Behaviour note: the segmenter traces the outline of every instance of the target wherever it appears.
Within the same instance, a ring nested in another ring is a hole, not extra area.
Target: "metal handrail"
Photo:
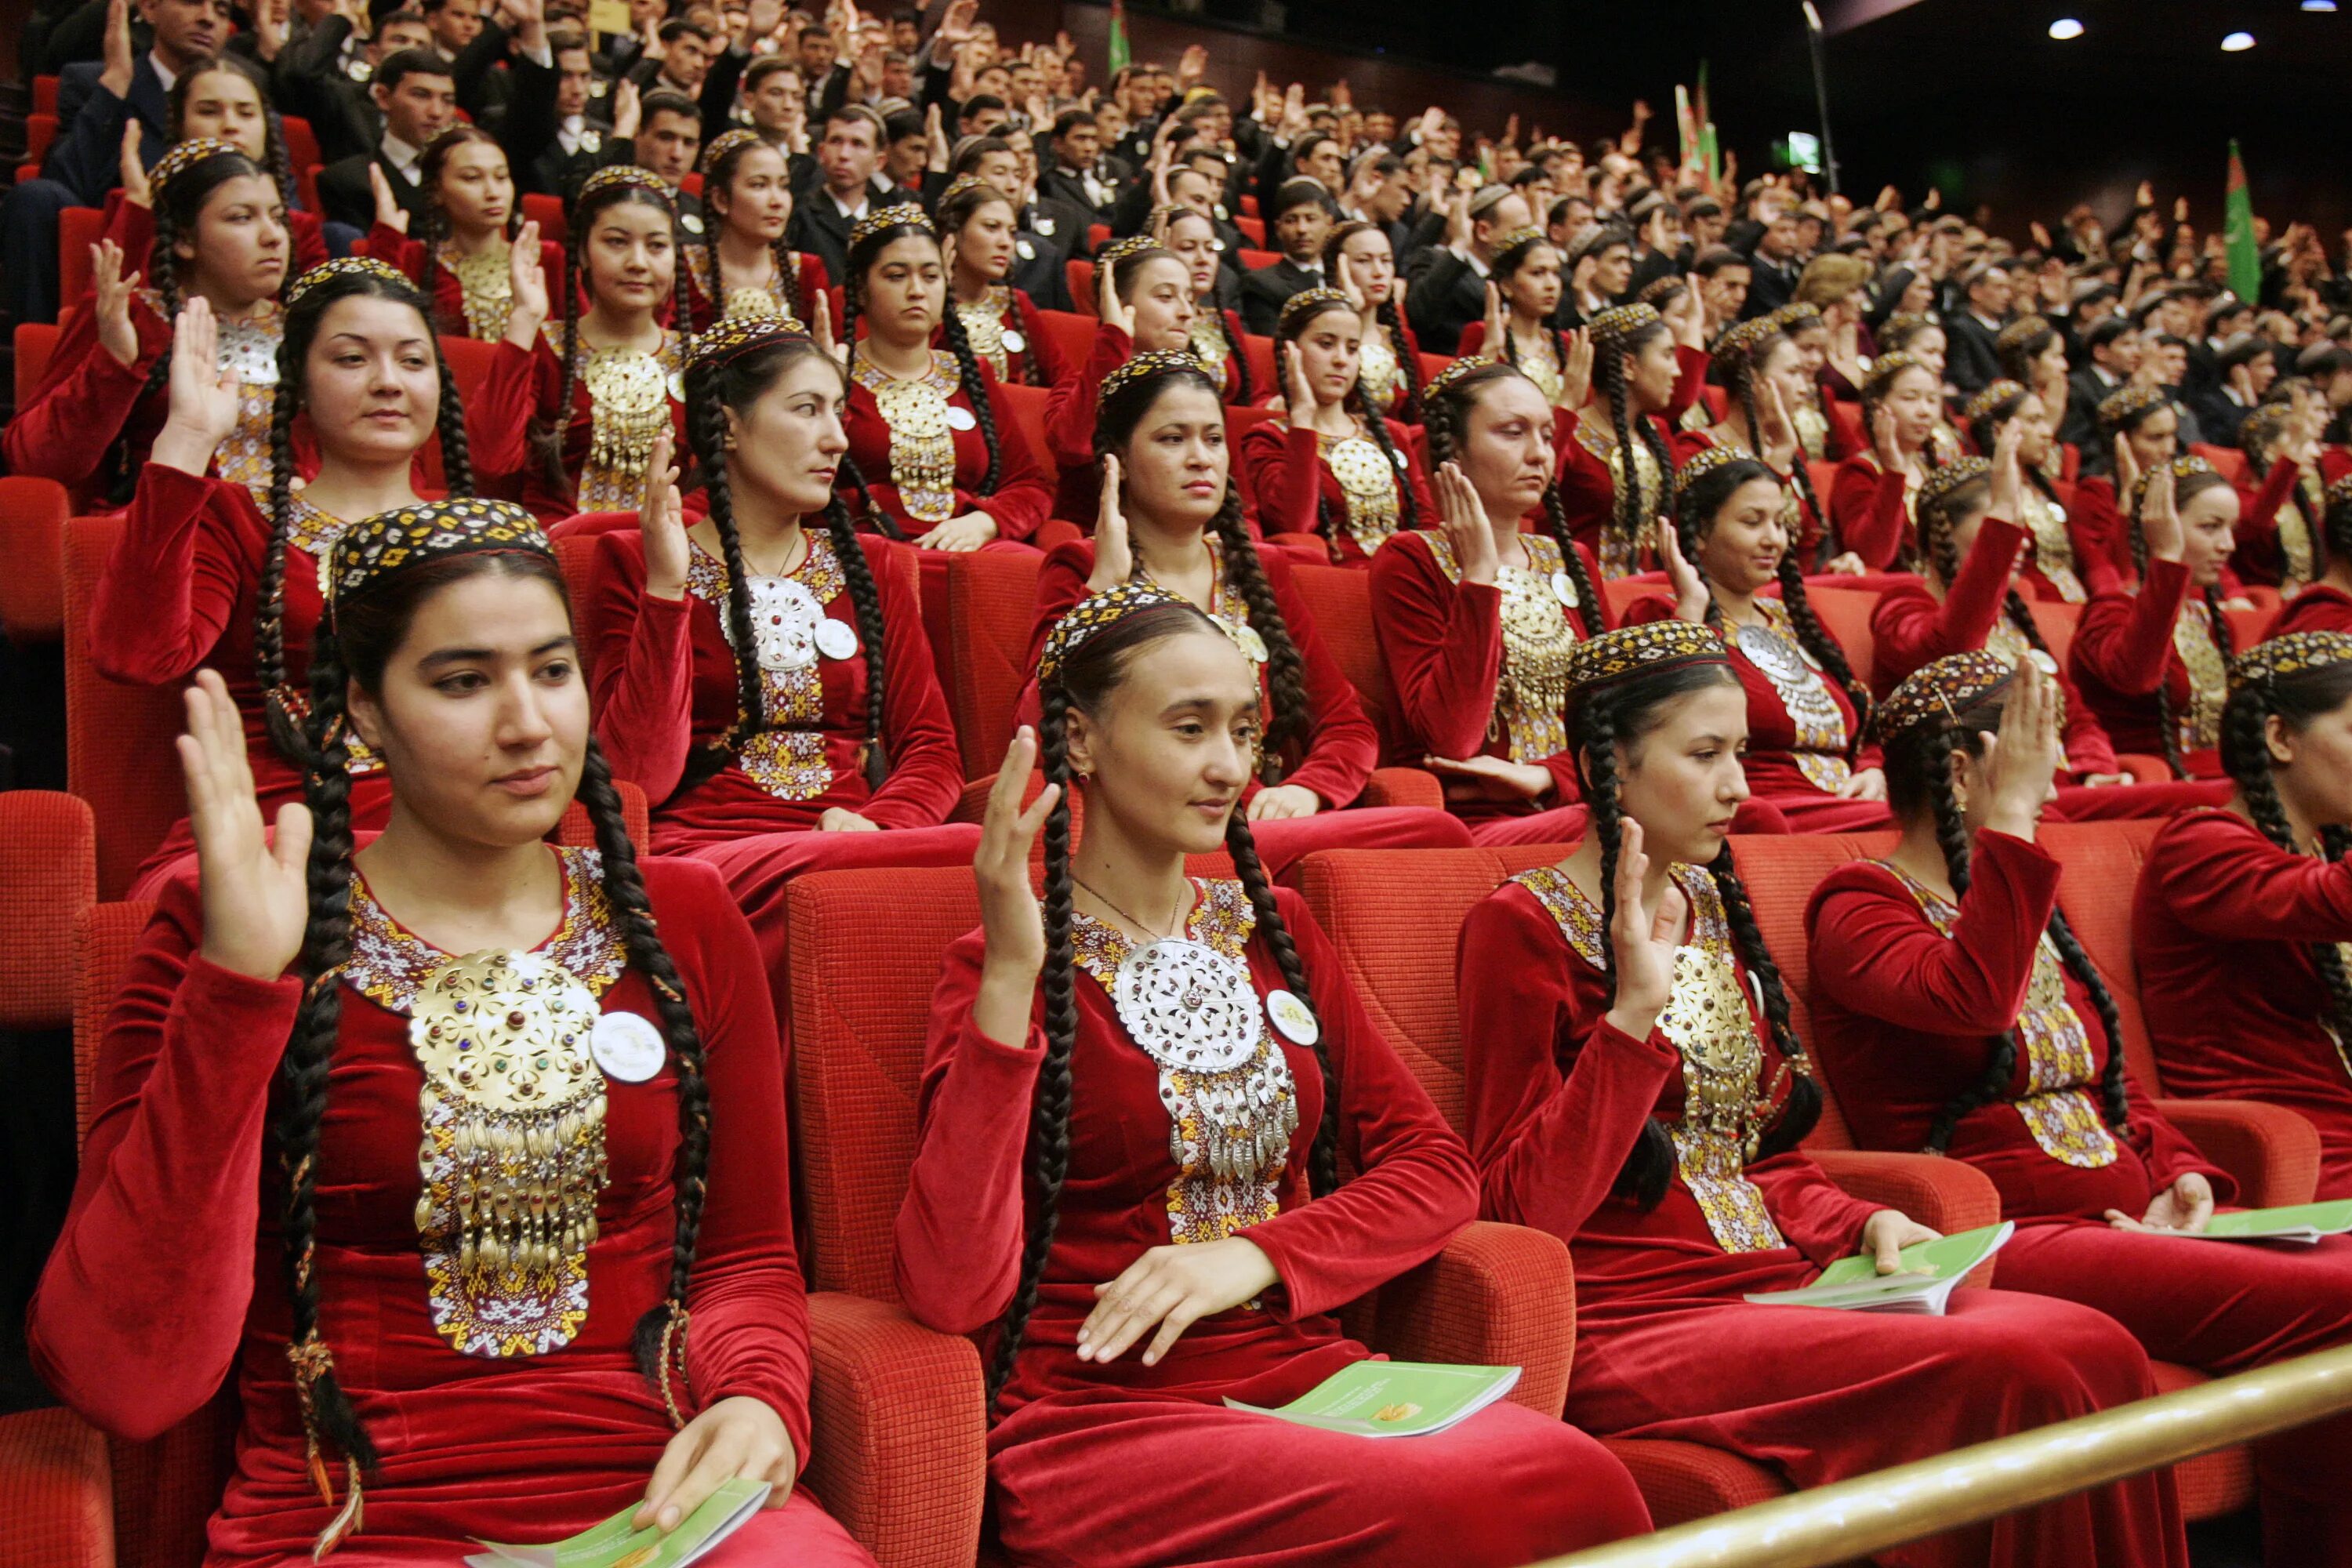
[[[2343,1346],[2004,1437],[1540,1563],[1536,1568],[1822,1568],[2282,1431],[2352,1408],[2352,1346]]]

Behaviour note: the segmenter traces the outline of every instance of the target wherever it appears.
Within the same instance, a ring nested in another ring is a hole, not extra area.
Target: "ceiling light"
[[[2220,47],[2226,52],[2242,52],[2254,47],[2255,39],[2252,33],[2238,31],[2226,35]]]
[[[2049,37],[2061,41],[2070,41],[2083,36],[2085,30],[2084,22],[2073,17],[2062,17],[2051,23],[2048,29]]]
[[[2304,12],[2317,13],[2336,13],[2338,9],[2337,0],[2302,0],[2301,8]]]

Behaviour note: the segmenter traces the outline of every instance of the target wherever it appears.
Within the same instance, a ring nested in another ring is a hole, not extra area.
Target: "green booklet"
[[[1898,1272],[1880,1276],[1874,1258],[1860,1254],[1834,1261],[1811,1284],[1798,1289],[1748,1294],[1744,1300],[1754,1304],[1943,1315],[1950,1294],[1967,1275],[2008,1242],[2015,1227],[2011,1222],[1962,1232],[1902,1248]]]
[[[584,1532],[553,1543],[528,1546],[480,1542],[487,1551],[466,1557],[467,1568],[687,1568],[748,1521],[765,1503],[773,1488],[768,1481],[740,1478],[727,1481],[667,1535],[656,1528],[633,1530],[629,1522],[641,1504],[635,1503]]]
[[[2202,1232],[2172,1232],[2188,1238],[2239,1241],[2271,1240],[2314,1245],[2323,1237],[2352,1232],[2352,1199],[2305,1205],[2214,1214]]]
[[[1521,1368],[1365,1360],[1351,1364],[1297,1400],[1278,1408],[1259,1407],[1227,1398],[1226,1405],[1317,1428],[1372,1437],[1420,1436],[1445,1430],[1506,1396],[1520,1379]]]

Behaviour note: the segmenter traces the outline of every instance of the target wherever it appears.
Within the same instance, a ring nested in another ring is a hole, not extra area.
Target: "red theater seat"
[[[998,773],[1013,736],[1014,708],[1031,672],[1027,656],[1043,557],[1014,552],[978,552],[950,556],[945,572],[949,647],[944,652],[945,691],[966,777],[976,782]]]
[[[63,538],[70,505],[66,489],[51,479],[19,477],[0,479],[0,631],[18,646],[54,642],[61,636],[63,611]]]

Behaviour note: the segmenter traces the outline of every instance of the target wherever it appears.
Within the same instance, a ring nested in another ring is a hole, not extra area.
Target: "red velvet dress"
[[[1219,1176],[1196,1141],[1181,1165],[1171,1151],[1170,1119],[1199,1089],[1160,1068],[1121,1023],[1105,982],[1128,945],[1117,931],[1078,917],[1068,1168],[1035,1305],[989,1446],[992,1498],[1003,1542],[1017,1562],[1118,1568],[1173,1563],[1303,1568],[1343,1560],[1370,1568],[1509,1565],[1647,1530],[1648,1514],[1623,1468],[1581,1432],[1505,1401],[1436,1436],[1375,1443],[1277,1423],[1221,1403],[1284,1404],[1370,1352],[1340,1332],[1335,1310],[1438,1252],[1475,1212],[1475,1177],[1460,1142],[1362,1009],[1333,950],[1293,893],[1273,895],[1299,952],[1340,1096],[1337,1117],[1344,1164],[1360,1173],[1328,1196],[1310,1200],[1307,1166],[1325,1094],[1315,1055],[1262,1027],[1255,1054],[1213,1079],[1253,1077],[1274,1084],[1263,1105],[1296,1109],[1286,1146],[1276,1110],[1259,1110],[1274,1155]],[[916,1158],[896,1232],[898,1288],[914,1316],[942,1332],[978,1333],[996,1324],[1013,1296],[1036,1188],[1024,1179],[1032,1105],[1045,1040],[1038,1022],[1017,1047],[985,1037],[971,1019],[984,944],[977,931],[950,947],[933,1004]],[[1273,1262],[1279,1282],[1254,1302],[1194,1322],[1154,1367],[1133,1351],[1105,1365],[1077,1361],[1074,1340],[1101,1283],[1115,1279],[1150,1247],[1244,1234]],[[1286,984],[1237,882],[1203,882],[1186,934],[1242,963],[1257,997]]]
[[[879,539],[860,540],[879,595],[885,629],[882,735],[891,771],[880,789],[868,789],[864,765],[871,690],[855,609],[828,532],[811,530],[803,563],[783,581],[851,637],[829,653],[821,646],[796,650],[808,663],[762,671],[770,727],[708,770],[738,725],[740,687],[725,627],[726,566],[693,544],[686,598],[673,602],[646,595],[642,534],[624,529],[598,535],[583,623],[593,629],[597,726],[615,775],[639,784],[652,804],[653,845],[659,854],[689,856],[716,866],[750,919],[771,972],[781,983],[787,883],[809,869],[969,864],[981,829],[945,822],[962,784],[959,756],[916,600],[906,587],[899,546]],[[860,814],[884,831],[819,831],[819,819],[833,806]]]
[[[2273,638],[2298,632],[2317,631],[2352,632],[2352,595],[2332,584],[2322,582],[2307,585],[2287,603],[2266,634],[2266,638]]]
[[[1027,541],[1048,514],[1053,487],[1011,412],[999,384],[983,366],[989,403],[1002,449],[998,489],[985,495],[979,490],[988,467],[987,447],[970,397],[961,385],[956,360],[943,351],[935,351],[929,384],[947,403],[950,444],[940,450],[941,467],[919,484],[913,462],[936,437],[898,436],[876,400],[876,387],[892,381],[861,354],[854,367],[844,424],[850,445],[848,455],[866,479],[875,503],[911,541],[953,517],[979,510],[998,524],[998,544]]]
[[[2143,1010],[2168,1093],[2250,1099],[2294,1109],[2318,1128],[2322,1147],[2320,1199],[2352,1198],[2352,1067],[2327,1024],[2330,1001],[2306,944],[2352,940],[2352,864],[2332,864],[2279,850],[2247,821],[2221,809],[2185,813],[2166,825],[2148,849],[2134,903],[2133,937]]]
[[[998,283],[982,301],[955,304],[976,357],[993,375],[998,384],[1045,387],[1057,386],[1069,378],[1072,368],[1064,358],[1055,337],[1044,327],[1037,308],[1023,289]],[[1017,350],[1005,335],[1009,331],[1018,334],[1022,343]],[[934,342],[944,348],[944,327]]]
[[[814,322],[819,308],[832,311],[828,274],[823,258],[811,253],[791,252],[791,280],[781,279],[772,273],[763,292],[768,301],[761,313],[774,316],[787,315],[805,326]],[[715,299],[710,281],[710,253],[707,245],[694,244],[680,248],[679,292],[693,331],[707,331],[715,321],[729,313]],[[841,328],[837,311],[829,321],[837,341]]]
[[[1804,494],[1789,476],[1782,475],[1785,498],[1783,520],[1788,526],[1791,542],[1790,547],[1802,566],[1814,562],[1826,524],[1820,512],[1806,501]],[[1711,426],[1696,430],[1675,430],[1669,447],[1677,471],[1698,454],[1719,446],[1729,446],[1745,456],[1761,462],[1747,447],[1733,439],[1717,438]],[[1827,580],[1832,584],[1857,585],[1851,578],[1832,577]]]
[[[554,419],[563,381],[561,322],[546,325],[530,351],[502,340],[495,348],[488,374],[470,400],[467,419],[471,461],[481,493],[519,500],[547,524],[586,511],[635,510],[642,501],[644,451],[631,453],[640,434],[647,452],[653,436],[629,427],[634,422],[607,419],[614,428],[599,442],[597,395],[592,385],[597,360],[583,338],[580,345],[583,368],[575,375],[572,405],[560,441],[564,485],[551,484],[530,436],[534,424]],[[658,373],[667,384],[667,408],[677,454],[688,455],[682,395],[686,342],[679,334],[666,331],[658,353],[640,359],[639,375]]]
[[[1375,317],[1368,316],[1360,365],[1360,384],[1371,406],[1393,421],[1408,418],[1407,394],[1420,385],[1423,380],[1418,337],[1400,310],[1398,331],[1391,333]],[[1467,347],[1458,350],[1458,357],[1469,357]],[[1474,323],[1471,330],[1480,330],[1484,323]]]
[[[2056,903],[2061,866],[2043,848],[2008,835],[1979,833],[1969,889],[1956,906],[1876,863],[1850,863],[1825,878],[1808,908],[1815,1047],[1852,1133],[1864,1148],[1917,1150],[1941,1107],[1979,1082],[2000,1032],[2014,1027],[2020,1041],[2015,1070],[2000,1096],[1959,1120],[1948,1152],[1984,1170],[2000,1191],[2004,1215],[2021,1227],[1998,1261],[2002,1286],[2081,1302],[2122,1321],[2153,1356],[2221,1375],[2352,1340],[2352,1237],[2328,1237],[2311,1249],[2192,1242],[2115,1229],[2103,1220],[2110,1208],[2136,1218],[2184,1173],[2201,1173],[2225,1202],[2234,1186],[2126,1079],[2130,1110],[2123,1127],[2106,1125],[2100,1087],[2112,1047],[2090,996],[2042,933]],[[2352,1518],[2341,1483],[2352,1453],[2352,1417],[2338,1416],[2258,1445],[2268,1563],[2352,1563]]]
[[[1417,430],[1392,418],[1384,421],[1395,461],[1384,456],[1367,434],[1338,440],[1270,418],[1249,427],[1239,441],[1239,458],[1251,493],[1256,497],[1264,532],[1320,539],[1336,565],[1360,566],[1399,532],[1413,526],[1404,510],[1408,489],[1422,527],[1433,527],[1438,519]]]
[[[2275,587],[2309,583],[2324,567],[2318,557],[2317,524],[2324,521],[2325,493],[2305,496],[2299,507],[2297,492],[2304,470],[2294,460],[2281,458],[2263,476],[2251,473],[2251,463],[2232,483],[2240,501],[2240,514],[2233,529],[2236,544],[2231,563],[2242,582]]]
[[[469,310],[466,290],[454,264],[457,258],[453,247],[445,242],[434,274],[431,302],[436,331],[443,335],[494,342],[504,337],[510,301],[487,297]],[[426,271],[426,242],[380,223],[372,227],[366,242],[366,255],[397,268],[422,289]],[[564,247],[551,239],[541,241],[541,266],[551,300],[561,300],[565,269]],[[496,272],[503,288],[507,271],[503,258]]]
[[[1047,395],[1045,422],[1049,455],[1056,468],[1056,484],[1051,514],[1090,533],[1099,511],[1101,480],[1093,448],[1100,384],[1112,369],[1134,356],[1133,341],[1123,329],[1098,323],[1087,358],[1053,384]]]
[[[1778,598],[1759,596],[1754,603],[1767,627],[1724,628],[1730,661],[1747,699],[1748,745],[1742,760],[1751,797],[1777,810],[1792,832],[1856,833],[1888,826],[1885,802],[1843,798],[1836,793],[1856,773],[1881,766],[1878,748],[1862,743],[1860,718],[1843,689],[1800,645],[1787,610]],[[1639,599],[1626,610],[1625,625],[1637,625],[1674,619],[1674,605],[1654,596]]]
[[[1898,471],[1882,470],[1874,452],[1865,448],[1848,457],[1838,465],[1828,503],[1841,549],[1855,553],[1874,571],[1892,571],[1917,554],[1916,531],[1906,478]]]
[[[1263,552],[1260,564],[1302,663],[1309,730],[1304,748],[1287,758],[1281,783],[1312,790],[1323,807],[1311,816],[1252,823],[1253,837],[1270,874],[1277,876],[1294,862],[1322,848],[1468,847],[1471,837],[1451,814],[1418,806],[1347,808],[1362,794],[1379,757],[1379,739],[1355,691],[1320,636],[1310,611],[1296,589],[1289,562],[1275,552]],[[1067,541],[1050,552],[1040,577],[1028,663],[1034,669],[1050,632],[1064,614],[1089,595],[1086,585],[1095,564],[1092,541]],[[1208,613],[1224,626],[1245,654],[1265,646],[1243,633],[1252,629],[1247,605],[1221,577]],[[1020,699],[1018,722],[1036,724],[1040,700],[1034,678]],[[1273,712],[1268,664],[1256,663],[1268,720]],[[1244,808],[1262,786],[1254,781],[1242,795]],[[1207,545],[1222,562],[1221,548],[1212,535]]]
[[[2119,589],[2098,596],[2085,607],[2069,653],[2067,672],[2118,751],[2154,756],[2165,755],[2158,692],[2163,687],[2186,773],[2192,778],[2211,779],[2221,775],[2218,751],[2221,711],[2227,694],[2227,658],[2216,638],[2203,595],[2192,593],[2187,570],[2178,563],[2152,559],[2137,593]]]
[[[467,1353],[456,1349],[478,1307],[429,1284],[417,1222],[422,1073],[404,1012],[387,1007],[444,956],[379,917],[370,920],[389,941],[361,952],[345,979],[319,1160],[317,1267],[322,1330],[341,1383],[381,1451],[381,1470],[365,1487],[365,1526],[332,1559],[360,1568],[451,1563],[476,1537],[538,1542],[577,1532],[639,1499],[672,1431],[660,1394],[636,1368],[630,1343],[638,1318],[664,1298],[671,1263],[677,1121],[673,1066],[642,1083],[606,1083],[609,1183],[595,1202],[599,1232],[561,1307],[527,1300],[538,1353]],[[47,1384],[96,1425],[127,1439],[149,1438],[194,1413],[232,1376],[243,1409],[234,1473],[208,1531],[210,1566],[303,1563],[331,1513],[310,1484],[287,1354],[289,1316],[278,1227],[280,1179],[267,1127],[278,1106],[280,1058],[304,990],[297,976],[265,982],[217,968],[199,955],[202,915],[193,879],[170,882],[108,1023],[93,1081],[95,1114],[68,1225],[46,1269],[29,1321],[31,1351]],[[704,1043],[712,1110],[708,1197],[688,1300],[691,1398],[757,1397],[778,1412],[803,1464],[810,1438],[807,1312],[791,1232],[784,1105],[774,1031],[750,935],[715,875],[702,868],[654,859],[642,868],[649,897]],[[590,851],[568,850],[568,922],[540,949],[600,994],[599,1012],[658,1016],[646,977],[625,965]],[[730,1541],[713,1564],[790,1561],[844,1568],[871,1561],[803,1492]],[[355,882],[355,910],[375,909]]]
[[[1391,694],[1390,759],[1401,765],[1420,765],[1426,756],[1463,759],[1484,754],[1539,765],[1552,775],[1553,789],[1541,802],[1484,787],[1483,781],[1441,775],[1449,805],[1481,844],[1572,842],[1581,837],[1588,816],[1564,721],[1566,653],[1571,645],[1606,629],[1604,607],[1568,604],[1559,587],[1568,582],[1559,543],[1540,535],[1525,536],[1530,570],[1511,572],[1490,586],[1462,583],[1450,544],[1440,531],[1399,533],[1373,557],[1370,572],[1373,617]],[[1570,634],[1561,640],[1546,632],[1549,601]]]
[[[280,753],[271,736],[256,667],[255,637],[260,579],[272,529],[243,486],[151,464],[143,468],[121,535],[97,583],[92,606],[91,659],[98,671],[108,679],[143,685],[177,685],[204,667],[219,673],[244,724],[249,763],[265,822],[274,823],[278,806],[303,799],[302,771]],[[323,607],[317,565],[342,525],[299,503],[284,576],[282,637],[286,682],[307,704],[310,647]],[[354,757],[349,805],[352,825],[359,831],[380,829],[389,811],[390,790],[380,765],[360,747]],[[193,851],[193,839],[184,816],[142,868],[129,896],[153,897],[173,865]]]
[[[1571,1243],[1579,1285],[1579,1345],[1567,1418],[1611,1436],[1686,1440],[1738,1453],[1809,1488],[2144,1397],[2154,1392],[2146,1353],[2109,1318],[2073,1304],[2000,1289],[1959,1291],[1942,1318],[1748,1305],[1745,1293],[1801,1287],[1830,1261],[1855,1253],[1873,1206],[1845,1195],[1801,1152],[1743,1162],[1738,1134],[1691,1130],[1672,1010],[1644,1040],[1623,1035],[1605,1020],[1613,1000],[1600,912],[1554,866],[1510,880],[1469,913],[1457,945],[1468,1126],[1486,1217],[1547,1229]],[[2172,1477],[2160,1471],[2011,1514],[1980,1528],[1880,1554],[1896,1564],[2187,1563]],[[1611,1190],[1647,1118],[1664,1122],[1684,1148],[1662,1203],[1648,1212]],[[1689,943],[1734,971],[1717,983],[1753,996],[1707,873],[1675,868],[1695,912]],[[1751,1003],[1759,1089],[1769,1088],[1782,1062]]]
[[[1637,574],[1648,552],[1646,540],[1626,541],[1621,537],[1617,517],[1617,468],[1613,453],[1614,434],[1606,398],[1600,398],[1580,410],[1557,413],[1554,430],[1559,494],[1570,534],[1600,565],[1602,576],[1612,578]],[[1678,376],[1665,410],[1647,417],[1672,461],[1674,435],[1684,416],[1698,398],[1711,362],[1705,353],[1677,346]],[[1652,474],[1654,459],[1643,454],[1633,460],[1645,501],[1643,527],[1671,509],[1671,474]],[[1637,452],[1649,455],[1651,447],[1635,434]]]
[[[2078,562],[2084,564],[2086,586],[2095,595],[2110,586],[2124,587],[2137,582],[2139,576],[2130,554],[2130,523],[2121,515],[2113,476],[2104,474],[2081,477],[2075,483],[2068,526],[2075,540]],[[2097,573],[2096,560],[2102,556],[2114,577],[2105,586],[2092,580]]]
[[[2078,528],[2081,508],[2068,509],[2054,494],[2045,494],[2032,475],[2027,475],[2021,495],[2024,528],[2032,542],[2019,569],[2019,589],[2031,601],[2084,604],[2091,595],[2120,587],[2122,581],[2110,562]]]

